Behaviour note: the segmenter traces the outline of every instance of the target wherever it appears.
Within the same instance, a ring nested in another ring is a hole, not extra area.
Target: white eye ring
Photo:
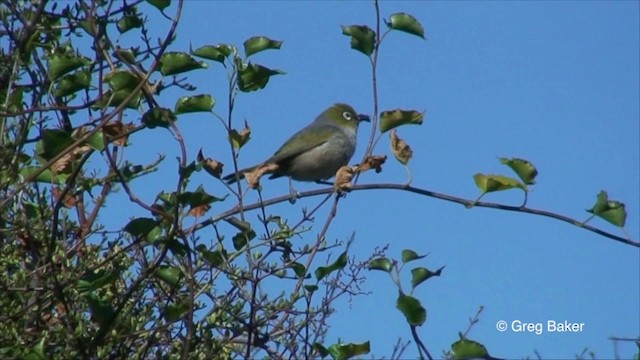
[[[352,120],[352,114],[350,112],[346,111],[344,113],[343,111],[343,115],[342,113],[344,119],[349,121]]]

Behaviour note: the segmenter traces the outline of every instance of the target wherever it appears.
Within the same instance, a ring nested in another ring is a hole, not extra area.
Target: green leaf
[[[499,158],[500,162],[510,167],[519,177],[525,184],[530,185],[535,184],[535,178],[538,172],[533,164],[527,160],[515,158],[506,158],[502,157],[504,158]]]
[[[94,108],[101,109],[107,107],[117,107],[121,105],[132,93],[131,89],[122,89],[115,92],[111,90],[106,91],[97,103],[92,107]],[[138,108],[142,95],[140,91],[136,91],[129,101],[126,106],[127,108],[134,109]]]
[[[87,300],[92,317],[92,319],[102,326],[109,324],[115,316],[115,310],[108,299],[98,297],[95,293],[91,293],[87,296]]]
[[[119,48],[115,50],[115,52],[116,56],[123,61],[128,64],[135,64],[136,62],[137,50],[136,48],[131,49]]]
[[[228,259],[228,255],[225,249],[220,246],[218,250],[212,251],[207,250],[205,245],[199,244],[196,248],[201,254],[203,258],[207,263],[216,268],[221,266]]]
[[[351,37],[351,48],[361,52],[368,56],[369,56],[373,53],[375,46],[375,32],[366,25],[352,25],[348,26],[341,26],[343,34]]]
[[[178,320],[187,314],[189,310],[189,303],[186,301],[182,301],[177,304],[171,304],[167,305],[164,309],[164,317],[168,323],[172,323]]]
[[[53,173],[50,169],[46,169],[39,174],[34,180],[36,182],[40,182],[50,184],[64,184],[69,175],[64,173]],[[28,166],[20,169],[20,175],[25,179],[30,177],[37,171],[41,169],[41,167],[35,166]]]
[[[431,271],[423,267],[418,267],[411,270],[412,278],[411,283],[413,288],[415,288],[421,283],[432,277],[436,276],[440,276],[442,271],[443,267],[440,268],[434,272]]]
[[[234,217],[229,218],[225,219],[226,222],[237,228],[240,232],[233,236],[232,240],[234,245],[234,248],[238,251],[244,248],[245,245],[256,237],[256,233],[252,228],[250,223],[241,220]]]
[[[86,141],[86,143],[94,149],[98,151],[102,151],[104,150],[106,146],[103,131],[99,130],[92,134]]]
[[[402,31],[407,33],[412,34],[424,39],[424,28],[416,18],[409,14],[405,13],[396,13],[391,15],[388,22],[386,20],[385,22],[390,29]]]
[[[48,58],[48,75],[50,80],[54,81],[66,74],[80,67],[89,65],[91,62],[88,58],[80,57],[75,55],[65,54],[54,54]]]
[[[6,107],[2,108],[6,112],[19,112],[23,111],[25,104],[23,104],[23,96],[27,88],[23,86],[15,85],[14,83],[13,87],[14,87],[10,93],[7,99],[6,91],[0,89],[0,98],[6,98]]]
[[[137,75],[129,71],[118,70],[110,73],[105,76],[104,79],[109,85],[113,91],[125,90],[132,91],[137,87],[141,80]]]
[[[409,124],[422,125],[424,118],[424,112],[419,112],[415,110],[410,110],[394,109],[396,110],[384,111],[382,112],[380,118],[380,132],[383,133],[401,125]]]
[[[90,21],[86,19],[78,22],[79,27],[85,30],[87,34],[88,34],[93,37],[96,35],[99,28],[95,21]]]
[[[168,109],[164,108],[160,108],[154,107],[146,112],[142,117],[141,122],[151,129],[158,127],[168,128],[172,122],[175,122],[176,118],[172,111]]]
[[[146,0],[147,2],[161,11],[162,11],[170,5],[171,0]]]
[[[345,250],[338,258],[334,263],[326,267],[318,267],[315,272],[316,279],[319,281],[329,274],[334,271],[343,269],[347,263],[347,253]]]
[[[36,143],[37,155],[47,161],[51,159],[72,145],[75,141],[69,132],[59,129],[44,129],[41,134],[41,139]]]
[[[188,205],[192,208],[198,207],[204,205],[208,205],[212,203],[217,202],[224,200],[223,198],[219,198],[209,194],[205,190],[201,184],[194,192],[188,191],[181,193],[179,197],[179,203],[183,205]]]
[[[232,237],[232,240],[234,247],[235,250],[238,251],[242,250],[248,243],[256,237],[256,232],[252,230],[248,232],[239,232]]]
[[[202,167],[200,163],[195,161],[193,161],[184,167],[182,165],[180,168],[180,174],[183,178],[188,179],[194,172],[202,170]]]
[[[139,239],[143,239],[150,243],[157,241],[162,235],[162,229],[159,225],[158,221],[150,218],[137,218],[132,220],[124,227],[124,231],[130,234],[134,237]]]
[[[237,229],[244,232],[248,232],[252,230],[251,224],[249,222],[241,220],[235,217],[231,217],[225,219],[226,222],[233,226]]]
[[[82,70],[74,73],[62,76],[56,83],[54,91],[54,95],[57,97],[62,97],[70,95],[75,93],[78,91],[89,88],[91,84],[91,74],[89,71]]]
[[[212,112],[213,107],[215,102],[212,96],[207,94],[200,94],[202,95],[180,97],[177,102],[175,106],[175,114],[189,113],[194,112]]]
[[[183,52],[168,52],[163,54],[160,60],[160,71],[163,76],[173,75],[198,69],[204,69],[208,68],[207,63],[198,61],[188,54]]]
[[[257,36],[247,39],[244,43],[244,48],[246,56],[247,57],[259,52],[270,49],[281,49],[282,41],[273,40],[263,36]]]
[[[117,22],[117,29],[121,34],[126,32],[134,28],[138,28],[142,27],[143,22],[137,13],[136,8],[132,7],[133,8],[127,8],[124,13],[122,18]]]
[[[319,343],[314,343],[313,346],[312,346],[315,351],[319,353],[322,358],[324,358],[329,355],[329,351],[323,346]]]
[[[305,290],[310,293],[312,293],[318,290],[320,288],[316,285],[304,285]]]
[[[171,266],[165,265],[161,265],[156,271],[154,276],[171,286],[174,287],[178,285],[182,277],[182,272],[178,268]]]
[[[289,266],[294,272],[298,278],[304,278],[306,275],[306,267],[302,264],[298,262],[294,262],[289,265]]]
[[[179,239],[175,238],[171,238],[170,240],[166,242],[167,247],[172,253],[174,255],[178,257],[183,257],[187,254],[191,254],[191,249],[186,245]]]
[[[368,264],[368,269],[371,270],[379,270],[384,271],[388,273],[392,270],[393,266],[393,262],[390,260],[386,258],[382,257],[371,260]]]
[[[350,343],[348,344],[336,344],[332,345],[328,348],[328,352],[331,357],[336,360],[344,360],[349,359],[355,356],[367,354],[370,352],[370,345],[369,341],[359,344]]]
[[[485,346],[475,341],[467,339],[462,339],[455,342],[451,345],[452,352],[455,360],[478,359],[485,359],[490,358],[489,354]]]
[[[404,249],[406,250],[403,250],[401,255],[403,263],[407,263],[416,260],[421,259],[427,256],[429,254],[423,255],[418,255],[415,251],[408,249]]]
[[[614,200],[609,200],[607,192],[602,190],[597,196],[597,200],[593,207],[587,211],[619,227],[624,227],[627,214],[625,208],[625,204]]]
[[[498,191],[506,190],[516,188],[522,189],[526,191],[526,186],[517,180],[512,178],[499,175],[487,175],[479,173],[474,175],[474,179],[477,186],[481,191],[483,193],[493,192]]]
[[[29,353],[25,355],[22,359],[27,360],[40,360],[40,359],[44,360],[48,358],[44,353],[44,347],[47,336],[43,335],[39,341],[32,347],[29,349]]]
[[[112,271],[98,270],[94,272],[87,272],[77,281],[76,288],[81,295],[86,295],[101,288],[114,283],[118,279],[119,275],[119,271]]]
[[[411,296],[403,294],[402,292],[399,292],[399,298],[398,296],[396,307],[402,312],[406,319],[409,324],[413,326],[421,326],[426,320],[427,313],[425,308],[421,304],[419,300]]]
[[[222,44],[216,45],[206,45],[199,48],[192,52],[193,55],[203,58],[216,61],[224,64],[224,60],[232,54],[234,53],[235,49],[232,45]]]
[[[285,72],[278,70],[273,70],[258,64],[247,63],[240,66],[238,70],[239,75],[238,80],[238,87],[240,91],[245,92],[258,91],[256,90],[262,89],[267,85],[271,76],[285,74]]]

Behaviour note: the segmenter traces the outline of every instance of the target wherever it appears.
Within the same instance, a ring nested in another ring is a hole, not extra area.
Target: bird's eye
[[[343,111],[343,115],[342,113],[344,119],[347,120],[352,120],[352,114],[350,112],[346,111],[344,113]]]

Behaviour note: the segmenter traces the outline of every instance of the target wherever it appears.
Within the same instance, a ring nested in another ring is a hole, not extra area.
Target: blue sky
[[[638,2],[393,2],[381,2],[383,17],[396,12],[410,12],[424,25],[428,41],[399,32],[386,36],[379,58],[380,110],[403,108],[427,111],[424,125],[398,129],[416,153],[410,164],[414,186],[471,199],[479,194],[472,177],[477,172],[511,175],[496,157],[520,157],[532,161],[540,171],[527,205],[585,220],[599,190],[607,190],[610,197],[626,203],[628,235],[639,240],[640,27]],[[572,358],[586,347],[602,359],[615,356],[609,336],[632,337],[640,336],[640,251],[556,220],[480,208],[471,209],[408,193],[379,190],[349,194],[339,207],[338,215],[327,235],[328,240],[346,240],[355,231],[351,254],[364,261],[375,248],[389,244],[388,256],[399,258],[402,248],[430,254],[420,265],[435,269],[446,264],[443,275],[420,286],[416,292],[429,314],[419,334],[435,357],[448,349],[481,305],[486,309],[468,336],[484,344],[493,356],[507,358],[533,357],[535,349],[545,358]],[[288,72],[272,78],[265,90],[239,96],[235,111],[238,128],[244,118],[252,125],[252,140],[243,150],[240,164],[249,166],[268,157],[287,138],[334,102],[350,102],[359,112],[371,114],[373,107],[369,63],[364,55],[349,48],[349,39],[341,34],[340,25],[365,24],[374,27],[374,9],[371,2],[251,2],[187,1],[173,50],[186,50],[208,44],[228,43],[240,46],[244,40],[257,34],[284,41],[281,51],[268,51],[255,55],[252,61]],[[388,357],[397,338],[410,339],[410,331],[395,306],[396,291],[387,275],[372,271],[363,290],[373,293],[340,303],[326,343],[371,341],[372,355]],[[179,123],[193,160],[198,149],[226,163],[228,172],[232,169],[223,129],[211,115],[181,115]],[[171,163],[179,150],[168,134],[156,131],[153,138],[133,138],[129,153],[137,162],[149,161],[162,152]],[[217,100],[215,111],[225,114],[226,76],[223,67],[215,64],[189,76],[198,93],[211,93]],[[497,320],[545,323],[550,320],[586,323],[581,333],[501,333],[496,330]],[[366,173],[360,183],[406,182],[404,168],[390,158],[381,174]],[[175,174],[173,162],[155,177],[157,184],[137,183],[133,189],[150,202]],[[322,199],[311,198],[270,208],[297,223],[304,207],[314,207]],[[266,198],[287,193],[287,180],[262,181]],[[212,194],[225,195],[224,187],[205,175],[192,181],[194,188],[201,183]],[[520,205],[520,191],[489,195],[483,200]],[[353,162],[361,157],[371,128],[364,123],[359,135],[359,148]],[[317,226],[300,243],[313,241],[329,209],[325,207],[317,216]],[[618,345],[619,354],[625,359],[638,352],[630,343]],[[623,232],[596,218],[591,224],[623,236]],[[235,206],[230,198],[210,211],[211,215]],[[167,92],[161,98],[171,105],[182,92]],[[386,135],[374,153],[389,154]],[[313,184],[295,184],[298,191],[319,187]],[[415,358],[417,352],[413,344],[404,355]],[[214,236],[205,230],[200,235],[205,239]],[[405,287],[411,273],[405,268]]]

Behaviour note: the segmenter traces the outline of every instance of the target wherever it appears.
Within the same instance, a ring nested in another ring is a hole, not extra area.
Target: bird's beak
[[[370,122],[370,117],[368,115],[364,114],[359,114],[358,117],[359,122],[365,121]]]

